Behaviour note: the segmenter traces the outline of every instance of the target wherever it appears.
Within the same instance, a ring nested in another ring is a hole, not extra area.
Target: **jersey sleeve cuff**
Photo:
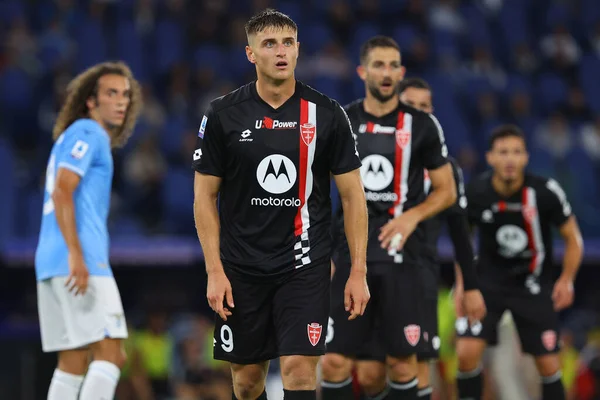
[[[85,172],[81,169],[73,165],[66,162],[60,162],[58,165],[59,168],[64,168],[74,172],[81,177],[85,176]]]
[[[431,165],[429,165],[425,166],[427,170],[434,170],[439,168],[442,167],[450,162],[451,161],[447,158],[441,160],[439,160]]]
[[[223,174],[219,172],[213,170],[209,170],[196,165],[192,165],[192,169],[197,172],[202,174],[209,175],[222,178],[223,176]]]
[[[333,175],[339,175],[347,173],[360,168],[363,164],[360,162],[358,162],[351,165],[342,167],[340,168],[332,169],[331,171]]]

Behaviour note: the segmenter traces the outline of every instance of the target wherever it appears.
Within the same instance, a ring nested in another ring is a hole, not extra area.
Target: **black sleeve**
[[[331,146],[332,151],[330,161],[330,171],[335,175],[346,173],[361,167],[361,163],[356,146],[356,137],[353,131],[349,120],[343,108],[336,102],[335,103],[333,126],[333,132]]]
[[[455,214],[448,214],[446,219],[447,221],[449,234],[454,247],[455,257],[462,271],[464,286],[464,290],[472,290],[478,288],[477,278],[474,263],[474,255],[473,246],[470,239],[469,223],[465,215]]]
[[[424,145],[421,150],[424,167],[429,170],[434,170],[442,166],[448,162],[447,155],[448,157],[448,151],[445,142],[443,131],[438,121],[433,115],[429,114],[425,118]]]
[[[225,169],[225,156],[226,152],[224,142],[224,134],[217,115],[211,106],[209,106],[202,120],[198,133],[196,148],[193,157],[192,168],[196,171],[205,174],[223,177]]]
[[[467,208],[468,202],[466,194],[464,179],[462,170],[455,160],[451,158],[448,158],[451,164],[456,185],[457,200],[456,200],[455,204],[445,211],[445,213],[450,214],[455,214],[463,216],[467,216]]]
[[[557,181],[553,179],[549,179],[546,184],[545,189],[545,197],[548,204],[549,214],[548,212],[549,221],[554,225],[558,227],[562,226],[572,214],[572,212],[570,204],[563,189]]]
[[[465,192],[465,196],[467,207],[467,213],[468,221],[470,225],[478,225],[482,210],[477,207],[477,199],[476,181],[470,183],[466,188]]]

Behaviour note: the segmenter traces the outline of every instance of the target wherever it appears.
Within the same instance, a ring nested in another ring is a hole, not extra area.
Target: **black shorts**
[[[419,270],[423,286],[422,297],[420,304],[422,312],[421,318],[422,320],[422,344],[417,354],[418,361],[424,361],[438,359],[439,355],[440,341],[438,334],[438,294],[439,266],[432,260],[426,260],[425,257]]]
[[[344,291],[349,272],[349,266],[338,266],[332,282],[331,307],[327,340],[327,352],[341,354],[358,359],[385,360],[385,356],[404,357],[417,353],[421,343],[421,325],[419,307],[422,287],[416,265],[397,264],[390,263],[369,265],[367,276],[371,297],[363,316],[348,322],[349,313],[344,309]]]
[[[497,328],[503,314],[508,309],[511,313],[520,339],[523,352],[536,356],[557,353],[560,349],[558,337],[559,321],[558,315],[553,308],[553,303],[549,292],[543,291],[536,295],[520,291],[486,289],[481,289],[487,308],[487,314],[483,321],[470,326],[465,318],[459,318],[456,322],[456,332],[459,337],[472,337],[484,339],[491,346],[498,344],[498,337]]]
[[[216,314],[215,319],[214,348],[214,358],[238,364],[254,364],[287,355],[319,356],[324,354],[330,298],[330,262],[328,258],[327,261],[299,268],[275,281],[262,279],[242,274],[226,267],[225,272],[231,283],[235,306],[230,317],[225,322]]]

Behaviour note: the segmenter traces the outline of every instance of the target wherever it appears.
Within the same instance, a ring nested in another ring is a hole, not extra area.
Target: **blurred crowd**
[[[399,41],[408,75],[426,78],[434,90],[435,112],[444,127],[450,151],[458,158],[468,176],[485,168],[486,135],[500,122],[516,122],[527,132],[531,155],[531,169],[545,175],[553,175],[565,186],[586,235],[600,235],[598,179],[600,162],[600,81],[596,76],[600,66],[600,9],[595,0],[322,0],[84,0],[3,0],[0,4],[0,161],[7,182],[0,196],[0,206],[10,223],[0,229],[0,238],[37,235],[45,165],[51,142],[51,129],[69,80],[84,68],[107,59],[125,60],[143,84],[145,109],[133,139],[124,151],[117,153],[111,228],[121,233],[135,235],[171,234],[194,235],[191,219],[191,176],[189,165],[198,125],[208,101],[255,78],[253,67],[245,58],[244,22],[254,12],[271,5],[292,16],[298,23],[301,48],[297,77],[344,104],[364,94],[364,86],[355,73],[360,44],[374,34],[387,34]]]

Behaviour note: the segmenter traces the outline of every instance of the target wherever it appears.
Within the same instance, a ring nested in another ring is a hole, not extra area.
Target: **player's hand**
[[[234,304],[231,284],[224,271],[222,269],[218,271],[208,273],[207,284],[207,297],[210,307],[225,321],[227,321],[227,317],[232,315],[230,308],[234,309]],[[225,307],[223,302],[225,301],[229,308]]]
[[[87,292],[88,284],[89,272],[85,263],[83,256],[80,252],[74,252],[70,251],[68,255],[69,275],[65,283],[65,287],[67,287],[70,293],[75,289],[75,295],[83,295]]]
[[[574,297],[574,290],[573,281],[567,278],[560,277],[556,282],[554,286],[552,297],[553,302],[555,311],[559,311],[564,309],[568,307],[573,303]]]
[[[463,297],[463,307],[465,316],[467,317],[470,323],[474,323],[476,321],[482,321],[485,316],[487,312],[485,303],[482,295],[480,290],[475,289],[473,290],[469,290],[464,292]]]
[[[370,294],[366,278],[366,272],[358,271],[352,269],[346,284],[344,294],[344,300],[345,310],[350,313],[349,320],[352,320],[359,316],[363,315],[368,302],[370,298]]]
[[[419,221],[415,214],[409,211],[389,221],[382,227],[378,238],[381,243],[381,248],[386,249],[389,251],[400,251],[408,238],[414,231]]]

